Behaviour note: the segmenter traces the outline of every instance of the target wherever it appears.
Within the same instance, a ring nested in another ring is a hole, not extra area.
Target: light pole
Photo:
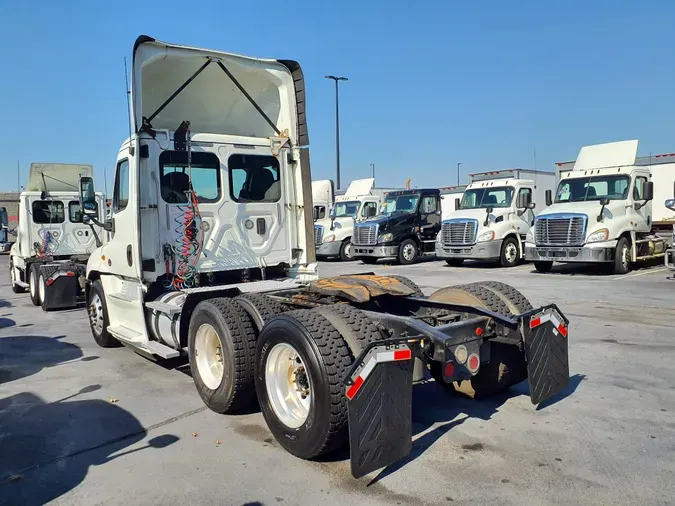
[[[459,187],[460,183],[460,166],[462,163],[463,162],[459,162],[458,164],[457,162],[457,184]]]
[[[335,106],[336,114],[335,112],[336,124],[336,177],[337,189],[340,189],[340,165],[339,122],[339,81],[346,81],[349,79],[346,77],[340,77],[330,75],[332,76],[325,76],[326,79],[334,80],[335,84]]]
[[[372,177],[375,178],[375,164],[371,163],[370,166],[372,169]]]

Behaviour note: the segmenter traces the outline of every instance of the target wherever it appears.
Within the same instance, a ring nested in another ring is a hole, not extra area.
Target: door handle
[[[128,266],[132,266],[132,246],[130,245],[128,245],[126,251],[127,260]]]
[[[264,218],[259,218],[256,220],[257,226],[257,233],[260,235],[264,235],[266,232],[266,222]]]

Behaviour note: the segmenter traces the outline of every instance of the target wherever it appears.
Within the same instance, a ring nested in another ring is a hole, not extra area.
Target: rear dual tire
[[[36,307],[41,305],[39,290],[38,267],[36,264],[30,264],[28,269],[29,287],[29,292],[31,301]]]

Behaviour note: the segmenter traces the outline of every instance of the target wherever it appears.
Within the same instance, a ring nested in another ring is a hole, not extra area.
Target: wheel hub
[[[89,314],[91,325],[97,335],[101,335],[103,330],[103,323],[104,325],[102,302],[100,297],[98,294],[94,294],[90,302],[89,307]]]
[[[217,332],[213,326],[205,322],[198,328],[195,339],[195,352],[197,372],[204,383],[210,390],[216,390],[220,385],[223,379],[224,373],[224,360],[221,341]]]
[[[403,251],[403,255],[405,259],[409,261],[413,259],[414,257],[414,247],[409,244],[404,247]]]
[[[308,416],[311,403],[311,381],[303,360],[293,346],[287,343],[278,343],[271,349],[267,358],[265,368],[265,381],[268,399],[272,409],[280,421],[289,428],[298,428],[304,424]]]
[[[506,246],[505,250],[505,254],[506,260],[510,263],[514,262],[517,258],[517,250],[516,246],[512,243],[510,243]]]

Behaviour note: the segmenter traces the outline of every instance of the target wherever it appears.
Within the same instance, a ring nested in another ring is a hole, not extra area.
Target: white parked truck
[[[294,61],[255,58],[164,43],[142,35],[134,45],[131,98],[131,137],[121,145],[117,158],[109,242],[92,253],[87,266],[87,300],[92,333],[99,346],[108,347],[121,343],[148,357],[188,356],[197,391],[208,408],[220,413],[239,412],[258,400],[265,421],[281,446],[299,458],[312,459],[350,443],[352,474],[358,477],[405,457],[411,449],[413,363],[425,365],[443,386],[476,395],[496,393],[528,378],[534,404],[558,393],[568,382],[567,321],[555,305],[534,309],[517,290],[500,283],[478,283],[443,289],[426,298],[412,281],[396,276],[357,275],[318,279],[313,240],[313,212],[302,68]],[[93,212],[89,180],[82,179],[84,212]]]
[[[320,258],[336,257],[344,261],[353,260],[354,256],[352,250],[352,238],[355,223],[359,222],[377,215],[379,207],[385,194],[390,190],[374,188],[375,178],[353,180],[344,194],[337,196],[328,218],[316,223],[315,228],[316,254]]]
[[[80,177],[93,177],[93,167],[88,165],[50,163],[32,163],[28,183],[19,198],[18,225],[16,229],[17,238],[10,251],[10,280],[13,292],[19,293],[28,289],[33,304],[41,306],[43,310],[74,307],[83,294],[85,269],[88,257],[101,239],[96,231],[87,221],[81,207],[79,185]],[[102,218],[105,211],[105,197],[100,193],[93,196],[92,216]]]
[[[8,215],[7,211],[5,207],[0,207],[0,253],[5,253],[9,252],[11,247],[13,243],[9,239],[9,226]]]
[[[315,222],[327,219],[334,202],[335,195],[334,186],[332,180],[319,180],[317,181],[312,181],[313,218]]]
[[[537,213],[536,203],[541,207],[545,199],[545,192],[555,188],[555,173],[528,169],[513,169],[471,174],[471,182],[467,187],[455,211],[445,218],[436,240],[436,254],[450,265],[459,266],[467,259],[497,261],[504,267],[512,267],[523,259],[525,237]]]
[[[585,262],[612,265],[615,273],[627,273],[635,262],[665,256],[665,252],[672,242],[672,225],[675,221],[675,213],[663,204],[670,196],[675,178],[675,155],[660,155],[637,158],[638,140],[632,140],[583,147],[572,167],[567,164],[559,165],[560,178],[554,200],[549,195],[546,209],[542,210],[528,234],[526,244],[526,259],[534,261],[536,269],[541,272],[549,272],[554,262]]]

